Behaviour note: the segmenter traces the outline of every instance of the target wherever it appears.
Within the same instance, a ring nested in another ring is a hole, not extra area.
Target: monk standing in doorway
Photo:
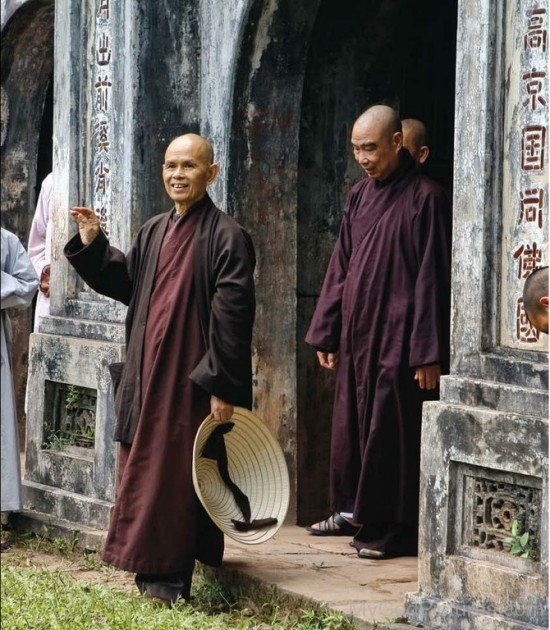
[[[402,125],[403,139],[403,147],[408,150],[419,168],[424,165],[428,158],[430,151],[427,141],[427,129],[424,123],[417,119],[408,118],[401,121]]]
[[[144,224],[127,256],[110,245],[91,208],[75,207],[72,212],[80,231],[65,247],[66,256],[84,280],[96,291],[127,304],[127,363],[110,366],[115,389],[116,440],[120,442],[119,486],[104,553],[104,561],[134,574],[141,593],[167,604],[189,596],[195,559],[211,565],[220,565],[223,552],[223,535],[206,514],[195,495],[192,480],[192,450],[197,429],[210,411],[218,421],[228,421],[233,414],[233,405],[252,407],[251,341],[255,307],[253,275],[255,257],[251,239],[233,219],[216,208],[206,191],[218,172],[210,142],[196,134],[187,134],[174,139],[167,148],[162,172],[166,191],[174,203],[172,211],[155,216]]]
[[[436,397],[440,374],[448,366],[451,229],[451,207],[445,193],[436,183],[422,176],[409,152],[402,149],[403,137],[398,113],[386,106],[373,106],[354,123],[351,139],[354,155],[368,176],[356,185],[349,194],[336,243],[306,341],[316,349],[321,367],[337,371],[331,446],[331,517],[308,528],[311,533],[330,535],[355,532],[354,545],[362,557],[378,559],[417,553],[417,540],[421,412],[423,401]]]

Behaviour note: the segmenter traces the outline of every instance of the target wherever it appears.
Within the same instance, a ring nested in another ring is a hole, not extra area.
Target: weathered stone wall
[[[507,629],[548,627],[548,366],[546,353],[530,351],[531,343],[520,338],[525,322],[511,322],[500,309],[501,299],[507,306],[517,301],[517,293],[506,287],[500,265],[503,256],[514,256],[501,237],[510,220],[515,224],[521,210],[520,190],[509,191],[502,174],[508,169],[528,175],[523,158],[537,149],[517,142],[524,132],[524,111],[512,128],[505,124],[504,112],[508,106],[517,111],[530,105],[524,85],[514,90],[503,50],[510,49],[519,61],[530,46],[529,31],[532,17],[548,16],[548,2],[518,2],[498,3],[463,0],[459,3],[455,153],[453,254],[452,357],[451,376],[443,378],[441,402],[426,404],[423,421],[420,517],[419,592],[408,598],[407,611],[410,618],[433,628]],[[520,534],[529,534],[529,557],[513,556],[508,538],[515,520]],[[548,179],[548,168],[537,171],[534,185]],[[511,203],[518,214],[502,213],[502,207]],[[547,72],[547,58],[541,57],[540,71]],[[547,201],[541,210],[547,222]],[[503,337],[502,325],[512,326]],[[514,345],[509,338],[517,335]]]
[[[1,20],[1,29],[3,30],[5,26],[12,17],[17,10],[25,4],[30,4],[33,0],[2,0],[0,4]]]
[[[216,204],[227,212],[233,213],[227,198],[229,157],[229,148],[231,132],[230,124],[234,90],[234,80],[239,52],[240,44],[253,0],[236,0],[225,5],[223,12],[219,10],[219,6],[209,0],[199,0],[200,28],[200,111],[201,133],[213,142],[215,149],[215,159],[220,165],[220,173],[210,192]]]

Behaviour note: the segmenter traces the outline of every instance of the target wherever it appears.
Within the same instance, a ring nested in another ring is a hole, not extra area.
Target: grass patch
[[[101,562],[92,556],[74,553],[58,544],[47,543],[32,537],[20,540],[17,548],[2,555],[1,578],[1,610],[2,628],[6,630],[23,630],[39,628],[45,630],[92,630],[100,628],[111,628],[119,630],[240,629],[273,630],[351,630],[357,626],[344,615],[327,610],[284,610],[275,598],[265,601],[252,601],[243,593],[231,591],[199,570],[194,581],[191,602],[179,602],[171,609],[159,607],[134,591],[130,592],[101,583],[101,572],[93,581],[77,578],[74,571],[100,568]],[[48,568],[35,563],[32,558],[36,548],[42,553],[52,553],[53,561],[70,556],[68,568]]]

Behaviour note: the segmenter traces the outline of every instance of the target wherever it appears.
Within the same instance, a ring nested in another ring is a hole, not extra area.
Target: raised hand
[[[94,213],[92,209],[88,207],[73,207],[71,210],[71,215],[77,223],[81,240],[85,246],[90,244],[100,232],[100,224],[98,216]]]

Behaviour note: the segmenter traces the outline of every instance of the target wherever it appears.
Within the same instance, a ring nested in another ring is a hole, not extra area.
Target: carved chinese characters
[[[92,143],[93,165],[92,177],[93,185],[93,206],[100,218],[101,228],[109,235],[111,218],[111,146],[112,124],[112,69],[113,53],[111,43],[110,25],[111,13],[110,0],[98,0],[97,4],[94,43],[93,102],[92,113]]]
[[[547,43],[549,18],[547,1],[522,0],[522,2],[508,2],[505,65],[506,89],[503,176],[503,231],[501,309],[501,343],[508,346],[539,350],[545,350],[548,340],[529,323],[523,306],[522,293],[525,280],[535,268],[548,264],[548,122],[549,112]]]

